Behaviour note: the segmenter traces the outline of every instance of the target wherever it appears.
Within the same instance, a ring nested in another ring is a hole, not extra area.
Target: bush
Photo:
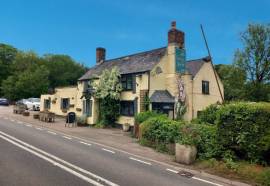
[[[242,103],[238,103],[228,104],[221,107],[217,112],[217,117],[216,121],[218,129],[217,130],[217,137],[219,142],[224,148],[228,150],[232,150],[239,158],[254,162],[266,163],[264,157],[266,153],[269,153],[270,149],[270,108],[269,104],[259,103]]]
[[[198,156],[200,159],[204,159],[219,158],[222,156],[224,150],[220,144],[217,139],[217,126],[215,125],[209,125],[205,124],[201,125],[202,124],[198,124],[196,125],[198,132],[199,130],[200,139],[199,143],[197,145],[198,152]]]
[[[198,156],[201,160],[202,159],[221,158],[221,156],[223,153],[223,149],[222,147],[217,140],[217,127],[216,125],[204,124],[184,124],[186,125],[182,125],[180,129],[180,133],[178,142],[182,144],[191,145],[195,145],[197,148],[198,152]]]
[[[150,118],[162,115],[163,114],[160,114],[154,111],[145,111],[147,112],[142,112],[138,114],[135,115],[135,122],[138,124],[140,124],[147,120],[149,118]]]
[[[169,148],[169,144],[175,143],[176,139],[178,139],[180,134],[179,132],[180,128],[180,127],[183,123],[178,121],[174,121],[170,119],[165,115],[158,115],[160,116],[152,117],[143,122],[140,126],[141,137],[140,140],[144,145],[151,146],[161,151],[164,151],[169,152],[173,154],[175,152],[170,152],[173,151]]]
[[[200,112],[197,118],[197,121],[200,123],[205,123],[214,124],[217,116],[217,111],[219,110],[220,106],[221,105],[213,104],[209,106],[204,110]]]
[[[260,174],[257,179],[258,182],[263,186],[270,186],[270,168],[267,169]]]

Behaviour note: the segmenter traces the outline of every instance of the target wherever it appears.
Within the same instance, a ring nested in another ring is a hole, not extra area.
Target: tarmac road
[[[118,151],[85,141],[84,141],[43,128],[38,127],[0,114],[0,186],[11,185],[29,186],[46,185],[99,185],[152,186],[190,186],[221,185],[216,183],[199,180],[195,178],[189,178],[179,175],[176,171],[155,163],[146,161]]]

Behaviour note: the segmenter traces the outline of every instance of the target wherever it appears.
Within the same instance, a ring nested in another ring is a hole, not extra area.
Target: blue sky
[[[177,27],[185,32],[186,36],[186,42],[187,58],[191,59],[203,57],[207,55],[207,53],[201,33],[199,24],[203,24],[215,64],[224,63],[228,64],[232,62],[234,51],[242,46],[239,37],[240,32],[245,30],[249,23],[269,23],[270,17],[269,11],[270,7],[270,1],[264,0],[233,0],[220,1],[216,0],[137,0],[132,1],[116,0],[5,0],[0,0],[0,43],[7,43],[25,51],[33,50],[40,55],[48,53],[67,54],[79,62],[83,63],[89,67],[95,64],[95,47],[105,47],[107,51],[107,59],[118,57],[130,54],[161,47],[167,45],[167,32],[170,27],[170,22],[174,20],[177,21]]]

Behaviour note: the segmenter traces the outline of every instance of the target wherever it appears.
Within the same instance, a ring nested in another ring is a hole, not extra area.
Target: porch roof
[[[166,90],[156,90],[152,95],[150,98],[151,103],[152,102],[159,103],[173,103],[175,102],[175,98]]]

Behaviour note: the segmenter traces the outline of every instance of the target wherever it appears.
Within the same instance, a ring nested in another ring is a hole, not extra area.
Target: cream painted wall
[[[214,70],[210,62],[206,63],[204,63],[200,70],[194,78],[193,81],[193,117],[197,117],[197,112],[200,111],[204,109],[211,104],[213,104],[218,102],[222,103],[222,98],[219,92],[218,86],[215,77]],[[209,81],[209,95],[206,95],[202,94],[202,80]],[[223,85],[220,79],[218,78],[219,83],[223,97],[224,97],[224,90]]]
[[[148,90],[148,77],[149,77],[148,73],[142,73],[137,75],[136,76],[136,93],[133,93],[131,89],[131,91],[125,91],[121,92],[121,97],[119,98],[123,101],[133,101],[137,98],[138,99],[137,104],[137,108],[138,114],[140,111],[140,90]],[[116,123],[121,124],[129,123],[132,127],[134,124],[134,117],[124,116],[120,116],[116,122]]]
[[[76,107],[78,99],[77,98],[77,87],[66,87],[62,88],[57,88],[55,89],[56,93],[52,95],[41,95],[41,107],[40,105],[41,111],[44,111],[44,100],[46,99],[50,99],[51,101],[51,107],[49,110],[49,111],[61,116],[66,116],[68,112],[76,112]],[[69,98],[70,100],[70,105],[75,105],[67,110],[67,112],[63,112],[63,110],[61,110],[61,98]],[[57,102],[53,103],[53,101],[54,100]]]

